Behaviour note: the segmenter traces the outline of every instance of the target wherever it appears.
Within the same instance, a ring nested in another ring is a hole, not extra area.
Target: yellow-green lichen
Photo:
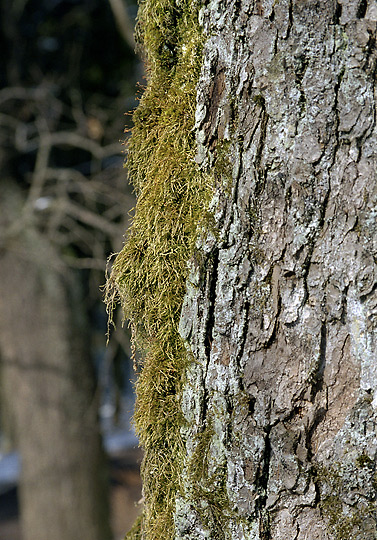
[[[321,491],[320,509],[327,521],[328,530],[334,540],[347,540],[355,536],[355,533],[365,531],[371,527],[376,531],[375,524],[376,504],[375,497],[371,500],[364,500],[356,505],[350,506],[344,503],[345,493],[349,496],[350,488],[347,484],[347,477],[354,480],[357,476],[356,472],[353,468],[347,473],[340,463],[333,463],[331,467],[320,466],[316,466],[315,480]],[[356,459],[356,467],[361,468],[365,467],[370,468],[370,463],[368,457],[363,454]]]
[[[186,352],[178,331],[178,322],[184,294],[188,260],[195,244],[198,227],[212,194],[212,184],[208,176],[201,172],[195,162],[194,116],[196,100],[196,86],[200,72],[202,37],[198,23],[198,3],[191,0],[143,0],[139,7],[137,36],[145,51],[148,77],[148,85],[133,116],[134,125],[128,151],[127,167],[137,195],[135,214],[122,251],[116,257],[107,283],[106,300],[110,317],[116,303],[120,302],[132,329],[134,342],[144,353],[136,388],[137,398],[134,422],[145,453],[142,468],[143,488],[145,507],[142,519],[129,538],[171,539],[174,533],[173,514],[176,495],[179,491],[184,457],[184,447],[180,431],[183,420],[179,404],[183,374],[187,361]]]
[[[230,158],[231,152],[231,141],[223,139],[218,140],[216,148],[216,155],[213,166],[213,174],[217,181],[226,191],[230,191],[232,183],[232,173],[233,165]]]
[[[225,537],[227,523],[231,514],[230,504],[226,486],[227,474],[226,464],[224,455],[219,461],[219,458],[223,453],[221,448],[222,444],[217,438],[213,425],[213,419],[208,419],[207,424],[203,431],[198,433],[195,440],[196,446],[188,464],[188,477],[190,489],[190,500],[196,503],[196,507],[202,523],[207,530],[211,532],[211,538],[216,538],[220,540]],[[218,448],[214,448],[217,444]]]

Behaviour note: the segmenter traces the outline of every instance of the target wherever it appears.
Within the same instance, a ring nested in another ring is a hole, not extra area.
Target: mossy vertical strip
[[[180,486],[184,455],[184,447],[180,431],[183,420],[179,404],[183,374],[187,363],[186,351],[178,332],[179,317],[184,295],[187,272],[187,261],[194,247],[199,224],[206,211],[212,192],[212,186],[208,177],[199,170],[195,162],[195,138],[193,133],[196,99],[196,87],[200,71],[202,44],[202,37],[198,22],[198,3],[191,0],[143,0],[139,7],[137,35],[145,50],[148,76],[148,85],[133,116],[134,124],[128,152],[127,167],[138,197],[134,219],[123,248],[116,258],[107,285],[106,300],[110,314],[116,302],[120,302],[133,330],[133,339],[144,354],[136,389],[137,397],[135,420],[136,429],[145,453],[142,469],[145,511],[137,531],[132,536],[149,540],[174,537],[173,515],[175,498]]]

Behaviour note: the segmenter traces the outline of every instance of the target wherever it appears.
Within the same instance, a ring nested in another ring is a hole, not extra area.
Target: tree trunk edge
[[[204,167],[213,165],[216,144],[225,139],[229,148],[228,167],[232,170],[233,188],[218,195],[214,211],[219,231],[215,240],[202,241],[197,258],[205,261],[205,268],[193,265],[180,322],[182,336],[188,341],[196,362],[189,367],[181,404],[188,427],[183,430],[188,455],[184,472],[185,492],[176,500],[176,539],[217,538],[342,540],[351,537],[373,540],[376,536],[376,432],[377,378],[374,347],[376,293],[376,231],[373,209],[376,203],[375,53],[371,53],[376,35],[376,14],[372,3],[347,2],[323,4],[316,2],[244,2],[207,3],[200,14],[207,39],[198,91],[196,121],[198,149],[197,159]],[[192,461],[206,473],[193,475],[190,469]],[[221,504],[210,499],[215,489],[220,496]],[[222,496],[224,482],[227,505]],[[219,176],[226,183],[226,173]]]

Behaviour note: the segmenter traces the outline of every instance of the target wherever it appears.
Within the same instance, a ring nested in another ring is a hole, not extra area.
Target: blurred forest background
[[[124,114],[135,107],[136,82],[143,78],[142,62],[134,53],[133,28],[137,11],[136,1],[123,0],[0,0],[0,162],[1,166],[0,197],[0,540],[104,540],[122,537],[138,513],[133,500],[140,498],[140,482],[137,469],[139,457],[135,436],[130,432],[129,417],[133,402],[129,342],[126,330],[114,331],[106,349],[106,315],[100,287],[104,282],[107,257],[121,248],[129,212],[135,203],[123,169],[125,129],[132,120]]]

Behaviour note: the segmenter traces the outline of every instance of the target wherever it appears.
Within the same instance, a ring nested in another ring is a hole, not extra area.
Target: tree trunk
[[[377,368],[375,342],[377,323],[376,120],[376,3],[371,1],[231,0],[200,2],[143,0],[138,25],[148,61],[149,83],[136,113],[129,154],[129,170],[139,196],[130,236],[114,265],[108,289],[109,306],[118,293],[137,338],[146,351],[137,386],[136,423],[145,452],[143,475],[146,506],[144,516],[129,537],[136,539],[327,540],[376,539]],[[216,184],[208,218],[200,220],[201,203]],[[185,355],[177,335],[176,313],[180,313],[179,331],[190,353]],[[192,250],[193,222],[199,224],[200,236]],[[196,96],[195,126],[189,114]],[[185,273],[187,258],[191,267],[188,279]],[[197,168],[191,154],[195,146]]]
[[[23,540],[105,540],[111,538],[107,500],[107,478],[97,419],[97,400],[94,374],[89,355],[90,348],[87,336],[87,325],[79,282],[61,262],[51,244],[30,224],[15,238],[9,238],[2,246],[0,253],[0,346],[3,389],[8,411],[12,412],[15,433],[22,460],[20,487]],[[17,185],[2,183],[1,223],[3,227],[17,218],[21,205]]]
[[[377,300],[377,182],[377,148],[375,80],[377,3],[370,1],[227,0],[207,2],[200,15],[206,37],[204,61],[197,93],[196,126],[199,164],[209,169],[221,157],[222,168],[215,171],[221,186],[213,203],[217,232],[203,238],[192,266],[180,322],[181,335],[189,344],[195,360],[188,367],[181,405],[187,425],[183,432],[187,456],[183,472],[184,488],[176,500],[175,523],[177,540],[205,538],[295,540],[375,539],[377,535],[377,474],[377,360],[376,356]]]

